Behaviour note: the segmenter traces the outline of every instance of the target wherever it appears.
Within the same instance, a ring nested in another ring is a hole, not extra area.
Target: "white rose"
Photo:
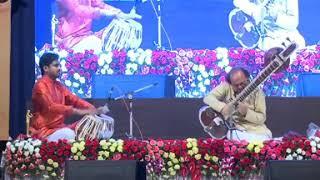
[[[315,137],[315,140],[318,144],[320,142],[320,138],[319,137]]]
[[[23,148],[23,149],[27,150],[30,144],[28,143],[26,143]]]
[[[145,62],[147,65],[151,65],[152,58],[148,56],[148,57],[145,58]]]
[[[73,84],[72,83],[70,80],[66,80],[64,84],[68,87],[69,87]]]
[[[84,84],[85,82],[85,78],[84,77],[80,77],[79,82],[80,80],[80,83]]]
[[[41,140],[35,140],[34,142],[33,140],[33,145],[36,146],[40,146],[42,144]]]
[[[152,50],[148,49],[146,49],[145,52],[146,55],[150,55],[151,57],[152,53]]]
[[[104,69],[101,69],[101,74],[106,74],[106,69],[102,68]]]
[[[303,156],[300,156],[300,154],[297,158],[297,160],[303,160]]]
[[[313,147],[317,147],[315,146],[317,145],[315,141],[311,141],[310,145]]]
[[[29,154],[29,151],[25,151],[24,153],[24,157],[25,155],[26,157],[29,156],[30,152]]]
[[[78,88],[80,86],[79,83],[75,82],[73,82],[73,87]]]
[[[100,58],[98,60],[98,64],[99,66],[103,66],[105,63],[105,59],[101,58],[101,55]]]
[[[208,78],[209,76],[209,74],[205,71],[201,73],[204,78]]]
[[[125,72],[126,75],[132,75],[133,73],[130,69],[126,69]]]
[[[202,92],[206,92],[206,87],[200,87],[200,91]]]
[[[217,49],[216,47],[217,56],[217,58],[219,54],[221,57],[227,57],[228,55],[228,49],[226,48],[218,47]]]
[[[145,60],[145,56],[144,55],[140,55],[142,56],[139,56],[137,60],[138,64],[142,65],[143,64]]]
[[[63,72],[67,72],[68,70],[65,65],[61,65],[61,71]]]
[[[204,85],[210,85],[210,80],[209,79],[205,79],[204,81]]]
[[[132,67],[132,68],[135,72],[138,68],[138,65],[137,64],[133,64]]]
[[[130,59],[131,58],[135,56],[135,52],[133,50],[129,50],[127,53],[127,55]]]
[[[224,66],[228,66],[229,64],[229,59],[228,58],[224,58],[222,59],[223,65]]]
[[[34,147],[33,146],[29,146],[28,150],[29,150],[31,154],[34,152]]]
[[[59,56],[62,58],[64,58],[68,56],[68,52],[66,50],[62,50],[59,52]]]
[[[222,61],[218,62],[218,66],[222,68],[223,66],[224,68],[224,63],[225,62]]]
[[[316,147],[312,147],[311,149],[312,153],[316,153],[317,150]]]
[[[317,144],[317,148],[320,149],[320,144]]]
[[[199,92],[198,91],[194,91],[192,92],[193,96],[197,97],[198,95],[199,97]]]
[[[10,146],[12,147],[10,148],[12,153],[15,153],[16,149],[14,146]]]
[[[289,155],[291,153],[291,149],[289,148],[288,147],[286,151]]]
[[[197,71],[198,69],[198,65],[194,64],[196,65],[193,65],[192,69],[193,71]]]
[[[286,160],[293,160],[293,157],[290,155],[289,154],[286,158]]]
[[[108,56],[105,60],[107,64],[110,64],[111,63],[113,59],[112,60],[112,56]]]
[[[81,76],[77,73],[76,72],[73,76],[77,81],[80,77]]]
[[[84,94],[83,90],[81,89],[79,89],[78,92],[78,94]]]
[[[108,69],[107,72],[107,74],[111,75],[115,72],[111,69]]]
[[[293,152],[292,157],[296,158],[294,157],[297,157],[297,155],[298,154],[294,153]]]
[[[232,68],[229,66],[228,65],[225,69],[225,70],[228,74],[230,72]]]
[[[302,149],[300,148],[299,148],[295,151],[299,154],[301,154],[302,153]]]
[[[137,51],[137,53],[141,54],[142,53],[145,51],[141,48],[138,48]]]
[[[202,64],[200,64],[198,68],[200,72],[206,71],[205,70],[205,66]]]
[[[60,63],[61,66],[65,66],[66,62],[65,60],[61,60]]]

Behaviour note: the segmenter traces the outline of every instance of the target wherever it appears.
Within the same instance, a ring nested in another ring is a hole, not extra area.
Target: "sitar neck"
[[[273,58],[269,64],[251,81],[249,85],[244,88],[235,98],[232,102],[235,106],[238,102],[241,102],[247,97],[261,84],[273,73],[278,69],[287,61],[289,57],[294,51],[297,47],[296,44],[293,43],[284,50],[277,54],[275,54]]]

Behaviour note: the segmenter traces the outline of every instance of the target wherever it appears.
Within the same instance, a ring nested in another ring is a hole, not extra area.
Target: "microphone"
[[[113,85],[109,91],[108,97],[108,101],[111,101],[113,92],[114,90],[114,88]]]

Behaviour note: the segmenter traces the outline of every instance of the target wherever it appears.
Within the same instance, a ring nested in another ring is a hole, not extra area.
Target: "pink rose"
[[[178,52],[179,56],[185,56],[186,54],[186,52],[182,49]]]
[[[158,141],[157,144],[160,148],[161,147],[164,145],[164,142],[162,141]]]
[[[161,159],[161,157],[159,153],[155,153],[155,158],[158,159],[156,160]]]
[[[230,153],[231,151],[229,147],[224,147],[224,152],[226,153]]]
[[[20,174],[21,172],[17,167],[14,171],[15,174]]]
[[[160,150],[158,146],[155,146],[154,148],[154,152],[158,152]]]
[[[112,159],[115,160],[120,160],[121,158],[121,154],[119,153],[115,153],[117,154],[114,154]]]

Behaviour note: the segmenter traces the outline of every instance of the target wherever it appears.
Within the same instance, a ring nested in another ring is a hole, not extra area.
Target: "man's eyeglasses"
[[[238,87],[240,86],[243,87],[247,86],[250,82],[250,80],[248,79],[238,84],[232,84],[233,86]]]

